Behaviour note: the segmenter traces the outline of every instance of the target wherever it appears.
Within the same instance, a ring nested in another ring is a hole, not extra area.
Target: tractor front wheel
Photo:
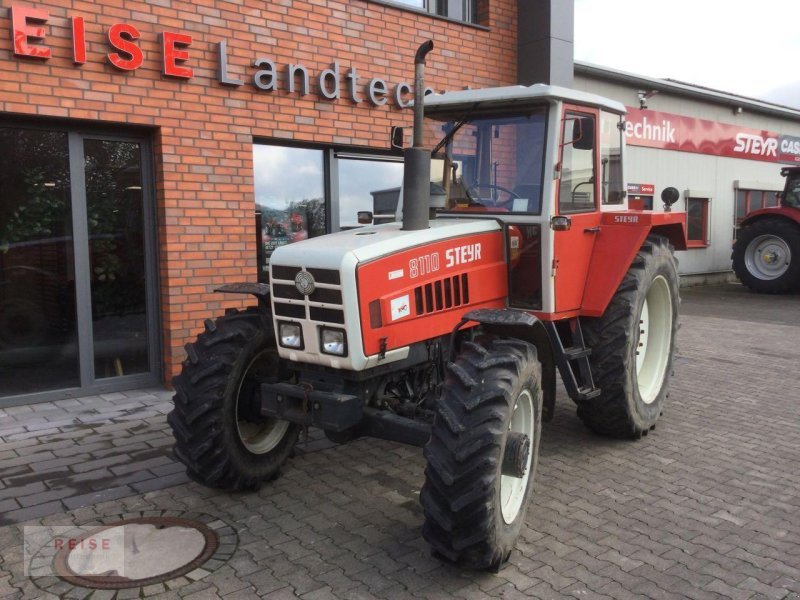
[[[667,394],[669,379],[672,373],[680,298],[677,265],[671,246],[664,237],[650,236],[643,245],[602,317],[582,320],[586,343],[591,348],[590,363],[595,385],[601,389],[601,396],[578,403],[578,416],[591,430],[604,435],[621,438],[640,437],[652,429],[661,413]]]
[[[188,475],[194,480],[207,486],[228,490],[255,490],[265,481],[274,479],[292,451],[299,434],[299,427],[286,421],[261,417],[253,403],[253,387],[260,378],[280,379],[281,375],[274,336],[271,330],[263,325],[259,309],[251,308],[246,311],[232,311],[215,321],[207,320],[204,331],[194,344],[187,345],[187,358],[182,371],[173,381],[175,391],[174,408],[167,417],[175,438],[174,454],[186,467]]]
[[[423,535],[439,556],[463,567],[475,569],[498,569],[507,559],[520,533],[533,487],[541,428],[541,369],[534,346],[521,340],[505,340],[484,336],[462,345],[462,351],[454,363],[450,363],[442,394],[438,402],[431,437],[424,450],[427,465],[420,499],[425,515]]]
[[[776,294],[787,293],[800,288],[800,228],[787,219],[770,218],[757,221],[739,230],[732,254],[733,267],[736,274],[742,283],[755,292]]]

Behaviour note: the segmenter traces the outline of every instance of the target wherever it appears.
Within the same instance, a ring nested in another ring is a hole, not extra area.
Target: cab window
[[[568,111],[563,118],[559,194],[559,213],[592,212],[596,207],[595,189],[595,116]]]

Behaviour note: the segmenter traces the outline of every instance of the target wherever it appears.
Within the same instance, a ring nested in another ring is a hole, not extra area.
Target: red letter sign
[[[43,23],[47,21],[49,14],[47,10],[12,5],[11,9],[14,55],[43,59],[50,59],[51,51],[49,47],[41,45],[29,45],[27,41],[31,38],[43,40],[45,36],[45,28],[37,26],[29,25],[28,20]]]
[[[86,60],[85,26],[83,17],[73,17],[72,20],[73,57],[75,64],[85,64]]]
[[[140,37],[140,33],[134,26],[126,24],[115,24],[110,27],[108,35],[110,44],[119,51],[129,56],[129,58],[125,58],[118,53],[114,52],[108,54],[108,58],[112,65],[119,69],[129,71],[134,70],[143,64],[143,55],[141,49],[133,42]],[[123,38],[124,33],[129,39]]]
[[[163,55],[163,73],[166,75],[186,79],[190,79],[193,75],[193,71],[191,68],[177,65],[178,61],[183,62],[188,60],[189,56],[188,52],[177,47],[186,47],[192,44],[192,37],[189,35],[165,31],[162,35]]]

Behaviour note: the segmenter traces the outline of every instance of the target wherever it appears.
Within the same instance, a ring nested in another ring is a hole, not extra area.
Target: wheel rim
[[[240,418],[239,401],[240,394],[244,383],[248,378],[264,372],[269,372],[270,364],[269,350],[264,350],[255,356],[249,364],[240,382],[236,397],[236,421],[238,437],[244,447],[253,454],[266,454],[275,448],[283,438],[289,427],[289,421],[267,418],[263,422],[256,423]]]
[[[530,451],[528,455],[524,477],[520,478],[505,475],[501,475],[500,492],[502,517],[507,524],[511,524],[517,517],[523,505],[531,473],[531,463],[534,452],[536,441],[534,437],[534,418],[533,399],[530,391],[526,389],[517,398],[509,425],[509,431],[526,434],[530,440]]]
[[[672,340],[672,325],[673,315],[672,298],[668,281],[662,276],[657,276],[648,291],[641,309],[636,351],[636,373],[640,398],[647,405],[655,401],[662,387],[668,365]]]
[[[784,275],[789,268],[791,260],[791,252],[787,243],[781,238],[773,235],[765,234],[754,238],[749,244],[745,252],[745,262],[748,272],[760,280],[774,280]]]

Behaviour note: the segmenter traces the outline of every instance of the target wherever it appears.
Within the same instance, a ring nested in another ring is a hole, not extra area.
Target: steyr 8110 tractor
[[[431,151],[423,148],[423,70],[430,41],[417,51],[413,147],[405,149],[402,222],[363,227],[278,247],[271,256],[269,284],[230,284],[220,291],[252,293],[259,306],[205,321],[205,331],[188,347],[182,373],[175,378],[175,407],[168,417],[176,439],[175,452],[195,481],[227,490],[253,489],[277,476],[304,427],[315,426],[340,443],[365,435],[423,447],[426,466],[420,499],[424,512],[423,534],[437,556],[468,568],[497,569],[506,561],[521,530],[533,488],[542,421],[553,417],[558,372],[584,423],[598,434],[637,439],[653,429],[663,408],[672,367],[679,303],[678,276],[672,247],[685,248],[684,214],[627,211],[622,163],[624,106],[596,95],[541,84],[443,93],[424,98],[425,115],[443,137],[433,150],[441,174],[438,206],[430,206]],[[667,187],[664,201],[675,202],[678,191]]]
[[[733,269],[740,281],[755,292],[779,294],[800,291],[800,167],[786,167],[781,170],[781,175],[786,178],[785,188],[780,197],[780,203],[778,207],[765,208],[749,213],[739,226],[732,253]]]

